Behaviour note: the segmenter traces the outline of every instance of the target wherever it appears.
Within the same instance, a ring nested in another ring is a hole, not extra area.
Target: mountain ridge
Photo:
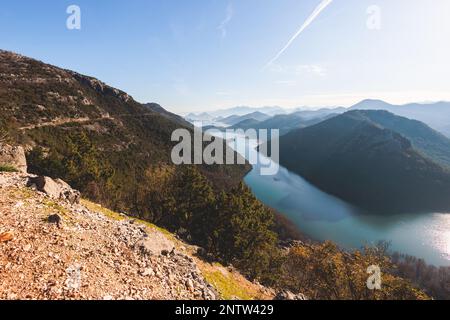
[[[447,196],[450,191],[450,172],[432,160],[432,156],[425,157],[415,149],[413,143],[402,135],[373,121],[373,114],[379,115],[381,111],[363,111],[355,110],[343,114],[310,127],[293,131],[280,138],[280,164],[301,175],[323,190],[368,210],[380,213],[401,212],[417,212],[450,209],[450,202]],[[364,115],[372,115],[370,122]]]
[[[400,105],[391,104],[381,100],[371,99],[366,99],[351,107],[350,110],[355,110],[359,109],[366,110],[385,110],[397,115],[423,122],[434,129],[449,137],[450,137],[450,102],[443,101],[428,103],[411,103]]]

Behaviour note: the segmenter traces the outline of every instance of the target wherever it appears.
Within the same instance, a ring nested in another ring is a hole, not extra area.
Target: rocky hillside
[[[13,53],[0,50],[0,128],[8,133],[10,144],[24,146],[29,162],[29,170],[34,173],[47,175],[64,179],[87,196],[109,207],[128,212],[146,212],[150,209],[136,200],[147,182],[143,179],[150,168],[164,164],[171,164],[171,152],[175,142],[171,141],[172,132],[179,128],[191,129],[186,121],[155,104],[144,105],[137,102],[129,95],[94,78],[46,64],[42,62]],[[249,165],[236,165],[234,166],[197,166],[203,175],[218,189],[236,186],[249,169]]]
[[[272,291],[246,280],[235,271],[209,264],[194,256],[196,248],[183,243],[171,234],[150,224],[111,211],[85,200],[78,204],[78,198],[66,197],[71,193],[77,193],[64,183],[45,178],[45,183],[36,186],[37,176],[21,173],[0,173],[0,299],[218,299],[225,298],[248,299],[256,298],[271,299],[274,295]]]

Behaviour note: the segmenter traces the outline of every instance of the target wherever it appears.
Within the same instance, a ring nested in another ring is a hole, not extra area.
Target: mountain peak
[[[376,110],[383,109],[392,105],[382,100],[372,99],[365,99],[349,108],[351,109],[349,110],[368,109],[372,109]]]

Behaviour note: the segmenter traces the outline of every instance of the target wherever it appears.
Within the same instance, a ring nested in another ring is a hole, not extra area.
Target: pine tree
[[[239,187],[233,190],[228,194],[222,193],[219,197],[216,208],[215,229],[211,234],[211,238],[209,239],[210,249],[214,252],[226,262],[234,264],[246,272],[250,277],[255,278],[261,277],[269,268],[272,258],[272,253],[277,251],[276,247],[277,239],[276,235],[272,230],[274,218],[272,212],[268,209],[254,197],[249,188],[241,184]]]
[[[205,234],[209,233],[208,226],[210,220],[209,216],[214,208],[215,200],[215,196],[212,187],[205,177],[201,174],[195,166],[182,167],[180,173],[177,177],[177,192],[176,196],[177,202],[177,224],[181,230],[185,230],[189,235],[190,240],[203,244],[205,239]]]
[[[101,174],[100,156],[94,146],[84,131],[77,134],[71,134],[68,139],[67,148],[67,153],[63,160],[63,161],[69,181],[77,188],[82,188],[86,186],[91,182],[95,181],[99,181]]]

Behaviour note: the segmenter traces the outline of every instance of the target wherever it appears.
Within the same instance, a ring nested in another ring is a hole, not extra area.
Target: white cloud
[[[291,45],[302,32],[318,17],[321,12],[333,2],[333,0],[322,0],[322,2],[317,6],[313,12],[302,25],[298,31],[293,35],[285,46],[279,51],[275,57],[270,60],[264,68],[264,69],[268,67],[274,63]]]
[[[233,18],[234,14],[234,10],[233,5],[231,2],[227,5],[226,12],[226,16],[223,21],[222,21],[218,27],[218,29],[219,31],[220,29],[222,38],[225,38],[227,35],[227,27]]]

